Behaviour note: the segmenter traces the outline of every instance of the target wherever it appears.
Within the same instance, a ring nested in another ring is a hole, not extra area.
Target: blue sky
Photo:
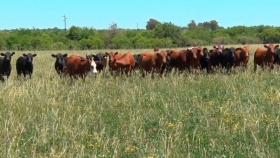
[[[39,29],[59,27],[57,28],[64,28],[63,14],[66,14],[66,24],[68,29],[72,26],[85,27],[92,27],[96,29],[107,29],[114,21],[119,28],[130,29],[136,29],[138,24],[138,28],[144,29],[147,23],[150,18],[156,19],[160,22],[171,22],[178,26],[186,26],[193,19],[197,23],[207,21],[216,20],[220,26],[229,27],[241,25],[248,26],[261,25],[280,26],[280,8],[277,1],[272,1],[259,0],[255,1],[247,0],[66,0],[1,0],[0,3],[1,8],[0,13],[0,30],[8,29],[27,28],[29,29],[34,27]]]

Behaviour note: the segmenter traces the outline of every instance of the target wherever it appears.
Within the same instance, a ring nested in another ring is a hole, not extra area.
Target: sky
[[[280,13],[279,2],[275,0],[258,0],[254,1],[248,0],[0,0],[0,30],[6,30],[23,28],[28,29],[36,28],[41,29],[53,28],[55,27],[64,29],[65,25],[63,16],[66,15],[66,28],[68,29],[72,26],[93,28],[98,29],[108,29],[111,23],[116,23],[118,28],[129,29],[145,29],[147,23],[151,18],[161,22],[170,22],[178,26],[186,26],[192,19],[197,23],[202,23],[207,21],[216,20],[218,25],[226,28],[240,25],[249,26],[265,25],[274,26],[280,26]]]

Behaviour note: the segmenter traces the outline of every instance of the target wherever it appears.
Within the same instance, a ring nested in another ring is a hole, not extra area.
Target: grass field
[[[69,78],[61,80],[54,70],[54,63],[55,59],[51,57],[52,53],[63,53],[85,55],[91,53],[96,53],[101,51],[60,51],[30,52],[38,54],[34,59],[34,72],[32,80],[17,79],[16,75],[15,62],[20,55],[27,52],[16,52],[12,59],[13,70],[9,81],[0,85],[0,157],[63,157],[67,158],[76,157],[144,157],[148,158],[177,157],[183,158],[192,157],[278,157],[280,152],[280,90],[280,70],[275,69],[271,72],[267,71],[261,71],[259,67],[256,73],[253,73],[253,54],[257,47],[263,47],[263,45],[251,45],[249,67],[246,72],[236,71],[229,75],[220,73],[195,75],[191,74],[180,75],[176,74],[159,79],[141,78],[139,71],[130,78],[122,77],[114,78],[107,73],[96,77],[91,73],[84,83],[81,79],[72,85]],[[122,52],[141,53],[146,50],[119,50]]]

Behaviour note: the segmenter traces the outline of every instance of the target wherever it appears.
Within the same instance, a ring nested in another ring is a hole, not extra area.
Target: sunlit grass
[[[123,76],[116,78],[108,74],[95,76],[91,74],[87,77],[85,82],[79,79],[75,84],[71,84],[69,77],[63,80],[59,78],[54,69],[54,60],[51,56],[52,52],[34,52],[38,54],[34,59],[34,74],[32,79],[17,78],[15,68],[15,61],[22,52],[16,52],[12,60],[13,69],[10,81],[0,84],[0,132],[1,138],[0,153],[1,157],[149,157],[278,157],[280,142],[279,136],[280,130],[279,120],[280,82],[279,71],[275,69],[271,72],[258,69],[257,73],[253,73],[253,53],[257,46],[252,46],[250,53],[251,58],[247,72],[235,71],[230,75],[221,73],[196,75],[192,74],[179,75],[175,73],[161,79],[141,78],[139,71],[130,78]],[[84,55],[101,51],[59,51],[63,53]],[[120,50],[120,52],[140,53],[147,50]]]

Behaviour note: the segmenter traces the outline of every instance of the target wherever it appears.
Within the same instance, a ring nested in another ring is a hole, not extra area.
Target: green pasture
[[[108,50],[76,51],[34,51],[38,55],[33,59],[34,67],[33,79],[17,78],[15,66],[16,59],[23,53],[30,53],[16,51],[12,59],[12,73],[8,81],[0,84],[0,157],[60,157],[67,158],[88,157],[149,158],[176,157],[180,158],[195,157],[278,157],[280,152],[280,70],[276,68],[272,71],[258,69],[256,73],[253,72],[253,54],[257,47],[263,47],[263,45],[250,45],[250,57],[248,70],[244,72],[238,69],[229,74],[219,72],[208,75],[204,73],[197,75],[185,73],[179,76],[175,71],[169,76],[152,79],[148,76],[143,79],[138,71],[129,78],[124,76],[116,77],[112,76],[107,72],[103,75],[88,75],[85,81],[79,80],[72,85],[70,78],[60,79],[54,69],[55,59],[50,55],[58,53],[78,54],[84,56],[88,54],[109,51],[140,53],[154,50]],[[237,45],[233,47],[242,47],[242,45]]]

